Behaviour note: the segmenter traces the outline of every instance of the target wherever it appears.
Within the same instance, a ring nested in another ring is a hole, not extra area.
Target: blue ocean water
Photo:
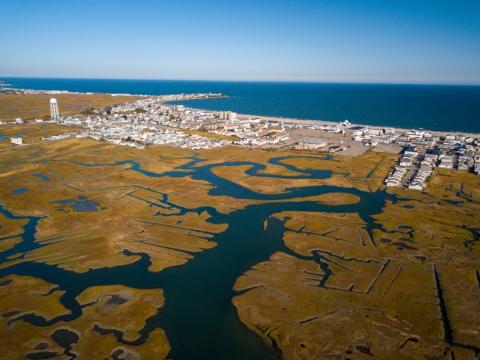
[[[20,88],[90,92],[145,94],[155,95],[177,93],[208,92],[220,92],[229,96],[228,98],[190,101],[184,105],[212,110],[229,110],[241,113],[315,120],[342,121],[347,119],[354,123],[409,128],[420,128],[443,131],[459,131],[480,133],[480,86],[432,85],[360,84],[320,83],[240,82],[212,81],[135,80],[83,79],[11,78],[0,78],[6,82]]]

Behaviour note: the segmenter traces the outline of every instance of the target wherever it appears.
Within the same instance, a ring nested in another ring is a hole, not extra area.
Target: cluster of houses
[[[80,126],[87,129],[76,136],[82,138],[88,137],[97,140],[104,140],[118,145],[142,148],[146,145],[172,145],[184,148],[199,149],[205,149],[227,145],[228,141],[221,139],[212,138],[200,136],[197,134],[189,134],[177,129],[165,127],[165,128],[154,126],[149,122],[137,121],[132,121],[128,118],[118,117],[106,117],[101,116],[88,116],[84,118],[78,117],[64,117],[61,121],[67,125]]]
[[[407,188],[417,190],[424,190],[428,180],[436,167],[443,168],[470,171],[480,175],[480,138],[461,134],[449,134],[430,132],[423,130],[409,130],[386,128],[372,128],[364,126],[355,126],[345,122],[337,125],[329,125],[326,131],[337,132],[350,136],[352,140],[362,142],[364,145],[374,147],[380,144],[389,145],[403,149],[402,157],[385,181],[386,186]]]
[[[424,190],[428,180],[436,167],[447,169],[456,169],[466,171],[471,171],[480,176],[480,140],[458,135],[448,135],[443,137],[440,137],[426,147],[421,148],[417,145],[409,145],[404,148],[402,157],[385,181],[385,185],[395,187],[405,187],[416,190]]]
[[[93,111],[91,115],[62,116],[59,121],[65,125],[81,127],[87,129],[76,136],[82,138],[88,137],[98,140],[103,140],[120,145],[142,148],[146,145],[172,145],[184,148],[199,149],[206,149],[223,146],[232,142],[228,140],[181,131],[181,127],[174,121],[177,107],[159,105],[165,102],[218,97],[223,94],[211,93],[200,94],[186,94],[164,95],[154,98],[147,98],[106,108],[102,111]]]
[[[395,146],[403,149],[402,157],[385,181],[387,186],[402,187],[417,190],[424,190],[428,180],[436,167],[447,168],[479,172],[480,163],[478,158],[480,139],[457,134],[444,135],[422,130],[407,130],[353,125],[348,120],[341,123],[323,123],[276,121],[259,118],[238,118],[237,114],[232,112],[216,112],[188,109],[181,105],[166,105],[165,101],[175,101],[199,97],[220,96],[222,94],[182,94],[152,98],[144,98],[131,103],[127,103],[107,108],[93,116],[62,117],[61,121],[67,125],[81,126],[87,129],[81,136],[103,139],[121,145],[142,147],[146,145],[166,144],[195,149],[205,149],[232,144],[257,147],[285,146],[291,138],[291,130],[295,129],[318,130],[342,135],[367,146],[373,147],[383,144]],[[341,144],[330,144],[317,136],[308,136],[295,143],[294,148],[333,152],[343,150],[348,146]],[[209,137],[208,133],[222,136],[221,138]]]
[[[188,109],[181,105],[167,106],[158,101],[152,100],[144,108],[147,112],[159,115],[161,120],[157,122],[160,125],[169,126],[187,130],[194,130],[206,133],[211,133],[230,138],[233,144],[244,146],[262,147],[275,146],[286,142],[290,137],[286,132],[286,128],[279,122],[266,120],[254,117],[246,119],[238,119],[237,114],[229,111],[215,112]]]
[[[142,147],[146,145],[166,144],[195,149],[205,149],[232,144],[257,147],[278,145],[289,139],[286,129],[281,123],[259,119],[237,119],[237,114],[232,112],[214,112],[188,109],[181,105],[165,105],[165,101],[176,101],[190,99],[221,96],[221,94],[181,94],[141,99],[134,102],[113,106],[89,115],[64,116],[59,120],[63,125],[78,126],[88,129],[82,136],[109,141],[120,145]]]
[[[29,89],[13,88],[8,85],[10,84],[1,84],[0,82],[0,94],[48,94],[52,95],[61,94],[78,94],[81,92],[75,92],[60,90],[39,90]],[[82,93],[85,94],[94,94],[92,93]]]
[[[437,165],[438,159],[438,155],[433,152],[424,149],[420,151],[414,146],[409,146],[404,149],[403,154],[399,162],[390,174],[385,181],[386,185],[390,187],[407,187],[414,190],[424,190],[428,178],[432,175],[433,171]]]
[[[432,174],[435,168],[438,161],[438,155],[434,153],[427,152],[423,157],[418,168],[416,169],[416,173],[408,186],[410,190],[411,189],[423,191],[426,186],[427,181]]]
[[[404,178],[407,172],[407,168],[402,166],[396,166],[390,174],[385,181],[385,184],[390,187],[401,187],[403,178]]]
[[[264,120],[257,118],[251,118],[253,119],[235,120],[228,120],[223,126],[212,131],[221,135],[228,135],[234,137],[235,139],[234,143],[242,146],[259,147],[264,147],[277,146],[286,143],[290,138],[290,137],[282,123]]]
[[[225,96],[218,93],[198,93],[155,96],[142,96],[137,101],[113,106],[83,114],[71,116],[60,116],[59,122],[65,125],[82,127],[85,131],[48,137],[43,140],[51,141],[62,139],[69,136],[88,137],[98,140],[105,140],[116,144],[141,148],[147,145],[170,145],[194,149],[207,149],[232,144],[262,148],[287,146],[302,150],[335,152],[345,150],[348,146],[341,139],[349,138],[349,141],[359,142],[368,147],[375,147],[382,144],[403,150],[402,157],[385,181],[387,186],[424,190],[429,178],[436,167],[472,171],[480,176],[480,139],[462,134],[445,134],[420,130],[409,130],[353,125],[348,120],[339,123],[288,121],[277,121],[264,118],[239,116],[235,113],[229,111],[217,112],[189,109],[181,105],[167,103],[196,99],[204,99]],[[335,133],[333,144],[314,132]],[[297,129],[306,130],[309,135],[299,140],[295,138]],[[22,143],[22,138],[12,138],[11,142],[18,145]],[[16,119],[17,124],[23,123],[22,119]]]

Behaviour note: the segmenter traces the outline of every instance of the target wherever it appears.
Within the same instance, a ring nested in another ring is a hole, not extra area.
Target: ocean
[[[179,93],[208,92],[220,92],[226,94],[228,98],[189,101],[183,102],[186,106],[212,110],[229,110],[240,113],[313,120],[340,121],[348,119],[352,123],[443,131],[458,131],[480,133],[480,86],[372,84],[261,82],[201,81],[145,80],[77,79],[39,78],[0,78],[16,87],[45,90],[64,90],[86,92],[126,93],[155,95]]]

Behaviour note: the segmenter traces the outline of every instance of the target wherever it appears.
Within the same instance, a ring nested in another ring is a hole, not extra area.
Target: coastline
[[[320,126],[324,125],[326,126],[339,125],[341,122],[322,120],[303,119],[261,115],[251,114],[237,113],[237,118],[240,120],[245,120],[255,118],[267,121],[305,125],[313,125]],[[384,126],[355,123],[351,123],[351,126],[356,126],[367,127],[371,129],[394,129],[399,132],[420,131],[430,132],[433,135],[442,136],[446,136],[455,134],[467,137],[480,137],[480,133],[472,133],[460,131],[440,131],[423,128],[412,129],[390,126]],[[193,111],[200,111],[211,112],[217,114],[224,111],[211,110],[193,107],[185,107],[185,109]],[[165,105],[170,106],[175,106],[170,102],[165,102]],[[181,103],[182,101],[175,101],[175,103]],[[184,100],[189,101],[191,100]]]
[[[266,121],[304,125],[321,126],[338,126],[342,122],[334,121],[284,117],[241,113],[237,113],[237,119],[241,120],[245,120],[254,118]],[[64,90],[40,90],[32,89],[16,88],[13,90],[22,91],[26,93],[41,94],[49,94],[94,95],[108,95],[114,97],[129,96],[143,98],[161,98],[165,96],[172,96],[185,95],[186,93],[181,94],[159,95],[152,95],[144,94],[138,95],[126,93],[90,92],[75,92]],[[350,126],[358,126],[373,129],[394,129],[399,132],[422,131],[427,132],[435,136],[444,137],[450,135],[458,135],[466,137],[471,137],[475,138],[480,137],[480,132],[478,133],[459,131],[443,131],[433,130],[426,128],[406,128],[391,126],[372,125],[360,123],[350,123]],[[178,103],[195,100],[205,100],[210,98],[192,98],[181,100],[165,100],[161,102],[165,105],[173,107]],[[210,112],[216,114],[232,111],[230,110],[212,110],[193,107],[185,107],[185,110]],[[210,93],[212,99],[219,98],[228,98],[229,96],[225,94],[214,93]],[[10,87],[3,87],[6,89],[13,89]]]
[[[130,94],[144,97],[171,94],[206,92],[212,91],[230,95],[228,100],[213,102],[183,104],[193,108],[204,108],[217,111],[230,110],[242,114],[307,121],[338,122],[348,119],[355,124],[403,129],[424,129],[441,133],[479,134],[480,109],[477,105],[480,100],[480,87],[473,86],[444,88],[443,85],[422,86],[415,84],[404,84],[408,89],[392,84],[304,84],[300,83],[278,84],[263,83],[257,84],[231,82],[159,81],[132,81],[84,79],[34,79],[26,78],[17,80],[1,79],[14,84],[14,88],[51,90],[60,89],[69,90],[73,92],[86,92],[116,94]]]

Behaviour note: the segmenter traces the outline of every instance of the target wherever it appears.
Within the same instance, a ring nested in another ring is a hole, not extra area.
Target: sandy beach
[[[237,119],[243,120],[255,118],[275,122],[296,124],[324,125],[338,125],[339,122],[323,120],[301,119],[269,116],[250,114],[243,114],[237,113]],[[446,131],[437,131],[426,129],[411,129],[396,127],[352,123],[351,126],[358,126],[367,127],[373,129],[381,129],[392,128],[400,132],[405,132],[419,130],[428,132],[435,136],[460,135],[467,137],[480,137],[480,133],[472,133],[453,131],[448,132]],[[210,112],[215,113],[219,113],[223,111],[216,111],[191,107],[184,107],[188,110]],[[170,105],[167,102],[166,105]]]

